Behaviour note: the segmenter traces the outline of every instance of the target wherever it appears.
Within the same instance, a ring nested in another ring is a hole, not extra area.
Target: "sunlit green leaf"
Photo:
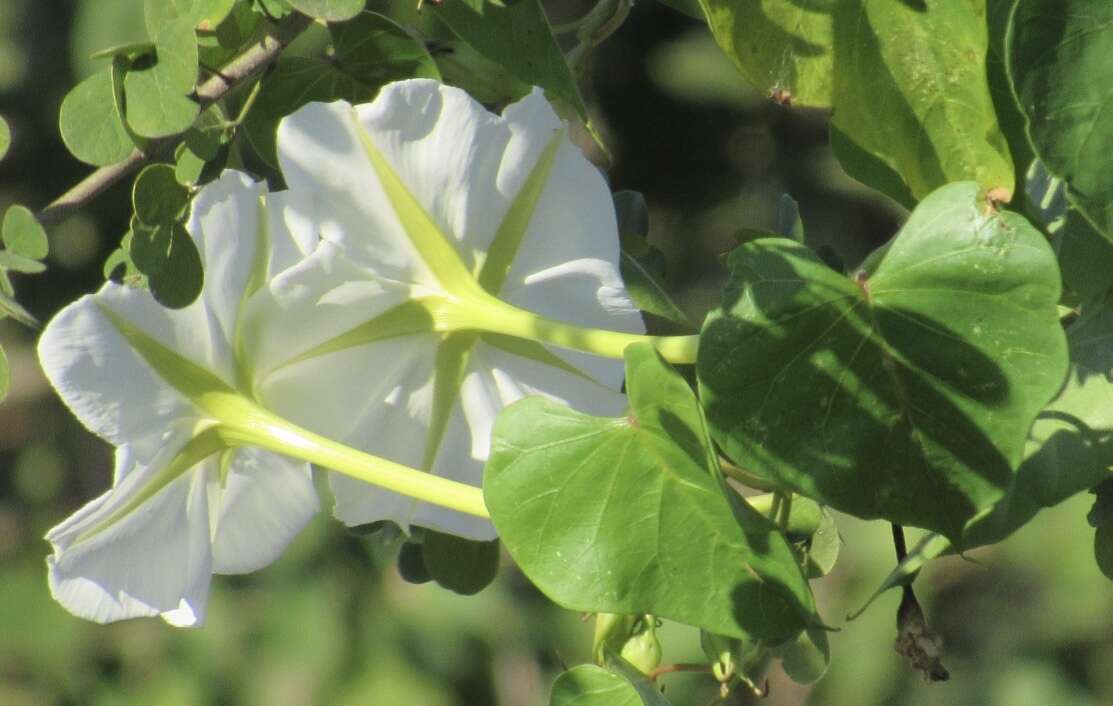
[[[989,212],[976,184],[967,182],[943,187],[922,202],[868,276],[864,271],[849,279],[832,271],[807,249],[788,239],[762,239],[739,247],[730,256],[732,271],[721,309],[708,316],[701,337],[698,368],[701,393],[714,437],[732,460],[760,476],[767,476],[825,504],[856,515],[933,529],[958,540],[967,521],[1003,497],[1023,456],[1029,425],[1062,384],[1067,366],[1066,341],[1058,321],[1059,279],[1053,253],[1041,233],[1016,214]]]
[[[161,25],[155,38],[155,55],[153,59],[146,57],[133,63],[124,76],[124,91],[126,98],[126,117],[128,125],[138,134],[145,137],[160,137],[183,132],[192,125],[200,110],[198,103],[188,95],[193,91],[198,76],[198,50],[193,25],[188,19],[177,19]]]
[[[715,39],[744,75],[762,91],[791,101],[794,105],[828,107],[832,104],[832,88],[834,25],[833,14],[840,2],[802,3],[795,0],[755,0],[751,2],[739,2],[735,0],[700,0]]]
[[[834,32],[836,37],[833,94],[834,106],[832,142],[847,173],[908,206],[907,198],[921,199],[938,187],[953,181],[974,180],[1000,200],[1008,201],[1014,190],[1014,174],[1009,150],[997,124],[986,73],[987,34],[983,2],[905,2],[889,0],[836,3]]]
[[[331,22],[335,22],[350,19],[358,14],[364,7],[366,0],[286,0],[293,8],[309,16]]]
[[[792,550],[775,526],[725,488],[695,397],[686,383],[646,344],[636,344],[627,349],[627,388],[632,408],[625,418],[591,417],[542,398],[529,398],[510,407],[497,420],[484,482],[485,498],[502,541],[527,576],[556,602],[570,609],[594,612],[650,614],[699,626],[723,635],[785,638],[816,619],[809,589]]]
[[[1113,65],[1113,4],[1092,0],[1027,0],[1017,4],[1011,20],[1007,53],[1008,70],[1023,113],[1027,120],[1027,131],[1036,153],[1049,170],[1067,182],[1069,197],[1104,236],[1113,240],[1113,177],[1108,162],[1113,146],[1113,124],[1108,118],[1113,96],[1107,77]]]
[[[518,79],[529,85],[541,86],[552,96],[559,98],[576,110],[582,120],[587,121],[587,111],[574,74],[568,65],[558,44],[539,0],[519,0],[504,6],[487,5],[481,13],[461,2],[446,2],[432,7],[435,14],[461,39],[486,58],[499,64]]]
[[[122,160],[132,152],[134,144],[125,127],[114,92],[111,69],[106,69],[89,77],[70,90],[61,104],[59,119],[60,132],[65,145],[78,160],[97,166],[105,166]]]
[[[16,204],[10,207],[4,215],[2,230],[2,240],[5,248],[10,253],[35,260],[41,260],[49,254],[49,243],[46,232],[30,210],[24,206]]]

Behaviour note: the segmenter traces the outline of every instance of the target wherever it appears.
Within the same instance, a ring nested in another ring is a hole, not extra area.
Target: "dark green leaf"
[[[307,103],[315,101],[327,102],[342,99],[354,102],[366,100],[373,96],[378,87],[364,85],[328,61],[304,57],[283,57],[277,63],[275,69],[262,79],[262,86],[255,103],[243,126],[252,145],[260,157],[271,166],[278,167],[274,136],[281,119]]]
[[[629,682],[620,676],[595,665],[579,665],[559,675],[553,685],[550,698],[550,706],[644,706],[642,700]]]
[[[1113,64],[1113,4],[1092,0],[1028,0],[1017,4],[1011,20],[1007,53],[1008,70],[1022,111],[1027,120],[1027,131],[1037,155],[1050,171],[1067,183],[1069,197],[1104,236],[1113,240],[1113,175],[1108,167],[1108,156],[1113,150],[1113,124],[1108,118],[1108,109],[1113,103],[1113,93],[1106,78]]]
[[[835,150],[841,160],[852,151],[874,158],[880,165],[867,166],[859,160],[843,161],[844,167],[855,177],[904,204],[904,191],[887,180],[876,180],[881,165],[896,173],[911,196],[919,199],[948,182],[973,179],[998,200],[1008,201],[1013,192],[1015,179],[1009,150],[997,124],[986,74],[987,34],[984,11],[971,2],[905,2],[890,0],[864,0],[838,3],[834,21],[835,50],[833,138],[845,143]]]
[[[735,0],[701,0],[710,27],[717,42],[748,79],[762,91],[789,99],[793,104],[816,107],[830,107],[832,103],[832,89],[834,25],[833,14],[842,1],[803,4],[795,0],[764,0],[760,2],[739,2]]]
[[[371,12],[364,12],[351,21],[329,27],[337,59],[345,70],[366,85],[379,85],[405,78],[428,78],[440,80],[441,76],[436,64],[422,42],[418,41],[402,27],[385,16]]]
[[[155,49],[154,42],[146,41],[144,42],[132,42],[116,45],[96,52],[90,56],[95,59],[121,57],[128,60],[132,60],[144,54],[152,53]]]
[[[805,242],[805,235],[804,226],[800,216],[798,203],[788,194],[782,194],[778,203],[776,231],[781,235],[802,244]]]
[[[124,237],[119,248],[112,252],[106,260],[102,267],[102,272],[105,279],[118,283],[128,284],[139,283],[146,288],[146,280],[136,267],[130,256],[130,248],[133,234],[129,231]]]
[[[1091,493],[1095,496],[1094,504],[1087,516],[1088,523],[1095,528],[1109,524],[1113,524],[1113,476],[1108,477],[1091,489]]]
[[[148,283],[151,291],[156,300],[164,306],[174,309],[182,308],[192,303],[200,293],[203,282],[202,263],[195,244],[186,229],[177,223],[170,226],[170,241],[168,254],[163,266],[149,275]]]
[[[473,541],[427,529],[424,534],[423,549],[424,562],[429,576],[441,586],[461,595],[474,595],[491,583],[496,577],[499,564],[499,541]]]
[[[89,77],[70,90],[61,104],[59,119],[60,132],[65,145],[77,159],[95,166],[105,166],[123,160],[133,151],[134,144],[125,127],[113,87],[112,69],[106,69]]]
[[[292,7],[306,15],[331,22],[335,22],[350,19],[360,13],[365,4],[366,0],[286,0]]]
[[[485,498],[503,542],[522,570],[538,587],[560,605],[579,611],[657,615],[728,635],[783,639],[816,620],[811,593],[791,548],[774,526],[725,487],[698,405],[688,385],[645,343],[627,348],[627,387],[632,408],[625,418],[595,418],[541,398],[530,398],[509,407],[497,420],[484,483]]]
[[[273,20],[281,19],[291,13],[293,9],[287,0],[255,0],[258,7],[264,14]]]
[[[189,203],[189,193],[175,178],[174,167],[166,164],[153,164],[143,169],[134,182],[132,196],[134,210],[136,216],[142,224],[152,227],[172,223],[181,219]]]
[[[988,32],[988,43],[986,59],[986,69],[988,85],[1000,129],[1007,142],[1017,176],[1024,174],[1032,162],[1034,155],[1025,130],[1025,122],[1007,73],[1005,41],[1011,12],[1018,0],[985,0],[986,20]],[[1017,205],[1018,200],[1014,200],[1012,204]]]
[[[169,258],[173,234],[172,222],[154,226],[146,226],[139,222],[137,218],[133,218],[131,222],[129,256],[131,261],[140,272],[149,276],[154,274],[163,268]]]
[[[34,215],[28,208],[18,204],[10,207],[5,214],[2,227],[2,240],[5,247],[10,253],[35,260],[41,260],[49,254],[49,243],[46,233]]]
[[[1113,580],[1113,524],[1106,524],[1097,528],[1095,532],[1094,547],[1095,560],[1102,573],[1108,578]]]
[[[438,68],[447,84],[462,88],[480,103],[491,105],[504,104],[522,97],[529,93],[531,86],[516,78],[506,67],[485,57],[465,42],[457,40],[438,48],[434,55]]]
[[[845,172],[858,181],[880,192],[908,210],[914,209],[917,201],[898,172],[876,155],[864,149],[843,132],[832,122],[829,126],[829,137],[832,151]]]
[[[460,2],[447,2],[433,7],[434,14],[446,23],[452,32],[486,58],[501,65],[521,82],[542,87],[553,96],[561,99],[576,110],[582,120],[587,121],[587,111],[574,75],[569,67],[557,42],[539,0],[519,0],[505,6],[487,5],[482,14]]]
[[[1113,287],[1113,242],[1101,235],[1074,207],[1066,210],[1062,226],[1056,231],[1052,241],[1057,251],[1064,284],[1080,300],[1086,300]]]
[[[701,21],[706,20],[698,0],[658,0],[663,4],[672,8],[688,16]]]
[[[672,300],[663,284],[665,269],[664,255],[646,240],[649,231],[648,208],[642,194],[634,191],[620,191],[613,194],[621,248],[620,257],[620,272],[632,299],[639,309],[691,328],[693,324]]]
[[[1006,495],[994,506],[993,511],[970,524],[964,533],[962,548],[967,549],[1000,541],[1025,524],[1043,508],[1051,507],[1095,485],[1109,476],[1109,468],[1113,466],[1113,385],[1103,376],[1076,367],[1070,375],[1066,386],[1051,405],[1038,417],[1030,432],[1026,457]]]
[[[408,583],[417,584],[423,584],[433,580],[424,560],[422,544],[408,541],[401,544],[399,551],[397,563],[400,576]]]
[[[968,182],[943,187],[924,200],[884,254],[872,275],[858,272],[853,280],[835,273],[801,245],[785,239],[758,240],[739,247],[731,255],[732,274],[725,291],[723,308],[709,315],[702,333],[697,371],[713,435],[733,461],[762,477],[769,476],[820,502],[864,518],[883,518],[959,538],[967,521],[1003,497],[1022,458],[1029,426],[1062,384],[1067,368],[1066,341],[1058,321],[1059,277],[1052,252],[1042,234],[1016,214],[989,212],[976,184]]]
[[[155,39],[155,57],[153,62],[148,58],[137,60],[129,69],[124,78],[127,124],[139,135],[152,138],[182,133],[192,125],[200,110],[198,103],[188,95],[195,87],[198,71],[198,47],[192,23],[187,19],[178,19],[161,25]]]

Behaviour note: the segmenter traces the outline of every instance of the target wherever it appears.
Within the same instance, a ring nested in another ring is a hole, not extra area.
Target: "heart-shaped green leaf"
[[[870,274],[858,272],[853,280],[835,273],[803,246],[785,239],[760,239],[737,248],[729,258],[732,269],[722,308],[709,315],[701,335],[698,369],[701,393],[714,437],[738,464],[833,507],[860,516],[933,529],[958,541],[967,521],[1003,497],[1022,458],[1031,422],[1062,385],[1067,365],[1066,341],[1056,313],[1061,288],[1054,255],[1043,236],[1018,215],[990,212],[976,184],[966,182],[940,188],[921,203]]]
[[[484,483],[486,503],[505,546],[529,578],[554,601],[570,609],[598,612],[657,615],[735,637],[785,638],[816,621],[811,593],[793,551],[777,529],[724,485],[696,398],[686,383],[645,343],[627,348],[627,385],[631,408],[626,418],[591,417],[542,398],[529,398],[510,407],[498,417]]]

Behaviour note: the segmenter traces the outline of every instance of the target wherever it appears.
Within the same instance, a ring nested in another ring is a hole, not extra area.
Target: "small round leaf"
[[[147,167],[139,174],[133,186],[132,200],[136,216],[143,225],[156,226],[178,221],[189,205],[189,192],[176,181],[174,167],[167,164],[155,164]]]
[[[29,209],[21,205],[12,205],[5,214],[2,227],[2,238],[4,246],[9,253],[34,260],[40,260],[46,257],[49,251],[49,245],[47,236],[41,225]]]
[[[155,273],[149,275],[149,285],[154,298],[168,308],[176,309],[183,308],[193,302],[200,293],[203,282],[202,264],[198,250],[188,232],[180,224],[176,223],[170,226],[171,235],[169,251],[164,265]]]
[[[60,108],[59,124],[62,139],[66,146],[77,159],[95,166],[105,166],[122,160],[130,154],[134,147],[134,143],[125,128],[114,92],[111,70],[105,69],[82,81],[67,94]]]

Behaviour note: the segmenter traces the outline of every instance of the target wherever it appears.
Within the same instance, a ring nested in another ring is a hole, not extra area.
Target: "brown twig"
[[[275,60],[288,44],[310,25],[312,19],[297,13],[293,13],[273,26],[254,44],[223,67],[220,72],[210,77],[197,87],[195,95],[202,109],[222,98],[242,82],[258,73]],[[119,180],[135,171],[181,139],[179,135],[151,141],[146,152],[136,149],[122,161],[98,168],[39,212],[36,217],[43,224],[56,223],[83,206]]]

